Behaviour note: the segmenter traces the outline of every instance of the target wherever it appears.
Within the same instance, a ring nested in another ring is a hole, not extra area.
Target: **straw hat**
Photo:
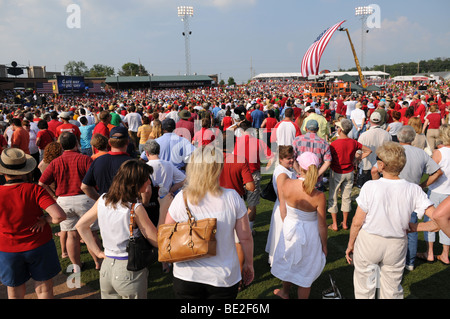
[[[33,157],[29,155],[25,154],[23,150],[16,148],[8,148],[3,151],[0,158],[0,174],[13,175],[25,175],[31,172],[35,169],[37,163]]]

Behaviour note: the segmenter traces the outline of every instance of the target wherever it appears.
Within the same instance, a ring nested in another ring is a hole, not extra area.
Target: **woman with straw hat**
[[[7,288],[9,299],[23,299],[26,291],[25,283],[32,277],[35,281],[35,290],[39,299],[48,299],[53,298],[53,285],[52,278],[60,272],[61,268],[53,239],[50,223],[58,224],[66,218],[64,211],[58,206],[53,198],[40,186],[25,182],[27,174],[31,173],[36,167],[36,160],[19,148],[8,148],[3,151],[0,158],[0,173],[6,178],[6,184],[0,187],[0,280]],[[42,213],[44,209],[47,214]]]

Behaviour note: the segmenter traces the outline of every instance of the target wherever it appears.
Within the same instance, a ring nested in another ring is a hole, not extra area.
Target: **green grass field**
[[[255,278],[254,282],[239,293],[238,299],[279,299],[272,293],[275,288],[280,288],[282,282],[270,273],[270,268],[267,262],[267,254],[265,248],[273,206],[272,202],[261,199],[261,202],[257,209],[257,219],[255,223],[256,236],[254,238],[254,260]],[[322,299],[322,291],[330,287],[329,274],[333,277],[344,299],[354,299],[353,290],[353,267],[347,264],[344,256],[350,232],[341,229],[337,232],[328,231],[328,251],[327,262],[322,274],[313,284],[310,299]],[[447,286],[448,278],[450,278],[450,267],[446,266],[439,262],[431,264],[418,260],[414,271],[410,272],[405,270],[402,286],[403,286],[405,298],[410,299],[450,299],[450,291]],[[166,274],[162,272],[161,264],[157,263],[150,268],[148,299],[169,299],[174,298],[172,287],[172,273]],[[86,265],[85,269],[82,273],[82,281],[94,289],[99,290],[99,278],[93,262],[84,244],[82,247],[82,259]],[[419,234],[419,252],[426,250],[423,238],[423,234]],[[61,261],[62,269],[67,269],[70,262],[67,258]],[[262,187],[269,181],[270,175],[263,176]],[[441,247],[436,243],[435,254],[441,253]],[[296,298],[296,290],[294,287],[291,292],[291,298]],[[356,210],[356,205],[353,200],[352,214]],[[57,236],[55,240],[59,250],[59,240]],[[328,224],[331,224],[331,217],[328,213]]]

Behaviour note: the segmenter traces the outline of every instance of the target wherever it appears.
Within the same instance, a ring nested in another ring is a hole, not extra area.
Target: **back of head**
[[[408,125],[404,125],[399,131],[397,134],[398,141],[401,143],[410,144],[413,142],[416,136],[416,132],[414,128],[412,126]]]
[[[450,145],[450,125],[448,124],[444,124],[440,126],[439,131],[439,140],[443,142],[441,143],[444,145]]]
[[[352,122],[348,119],[344,118],[340,120],[341,121],[337,123],[337,126],[341,128],[342,132],[346,135],[348,135],[352,129]]]
[[[207,193],[211,193],[212,195],[219,196],[222,192],[219,182],[219,178],[223,168],[223,152],[210,144],[205,146],[197,148],[191,155],[186,168],[186,182],[184,191],[186,192],[187,196],[192,203],[196,205],[202,200]]]
[[[77,137],[71,132],[65,131],[61,133],[61,134],[59,137],[59,141],[64,151],[65,150],[70,150],[74,149],[77,145]]]
[[[158,142],[157,143],[154,139],[150,139],[148,140],[147,140],[143,147],[146,152],[150,155],[159,155],[160,153],[160,146]]]
[[[294,112],[292,108],[286,108],[285,113],[285,117],[290,118],[292,118],[294,114]]]
[[[126,207],[128,204],[135,203],[141,199],[141,193],[140,191],[143,185],[149,180],[150,176],[153,172],[153,168],[142,161],[137,159],[132,159],[124,162],[120,167],[114,178],[108,191],[105,195],[105,204],[108,206],[116,207],[119,203]]]
[[[99,133],[95,134],[94,134],[91,139],[91,145],[95,148],[100,151],[107,151],[108,149],[108,138],[105,136]]]

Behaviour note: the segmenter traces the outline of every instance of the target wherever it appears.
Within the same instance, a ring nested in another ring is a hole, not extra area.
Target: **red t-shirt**
[[[66,124],[62,124],[56,128],[56,137],[58,137],[60,136],[62,132],[67,131],[71,132],[79,139],[81,135],[81,133],[78,127],[77,126],[70,123],[64,123]]]
[[[37,134],[37,138],[40,138],[39,149],[43,150],[49,144],[53,141],[55,137],[53,133],[49,130],[48,129],[46,130],[40,130]]]
[[[80,188],[83,179],[93,161],[91,157],[72,151],[64,151],[62,155],[52,161],[43,173],[39,181],[44,184],[49,185],[55,182],[56,185],[55,196],[72,196],[85,194]]]
[[[247,162],[244,157],[239,157],[231,153],[226,153],[228,154],[224,154],[224,166],[220,178],[220,186],[226,188],[231,189],[235,189],[241,197],[245,194],[245,190],[244,185],[248,183],[254,181]]]
[[[54,120],[54,119],[48,122],[48,128],[56,137],[56,128],[61,125],[63,124],[63,123],[57,120]]]
[[[16,127],[11,137],[11,146],[16,147],[22,150],[27,154],[30,154],[29,147],[29,143],[30,139],[29,134],[26,130],[21,127]]]
[[[192,141],[198,144],[198,146],[203,146],[207,145],[215,140],[217,134],[218,133],[213,131],[215,130],[211,128],[209,129],[205,128],[201,128],[201,130],[197,131],[194,136]]]
[[[344,114],[345,116],[345,110],[343,110],[344,105],[343,100],[339,99],[337,99],[336,102],[336,113],[340,114]]]
[[[362,144],[353,139],[349,138],[343,139],[338,139],[334,141],[330,144],[330,148],[332,156],[331,169],[335,172],[339,174],[344,174],[352,172],[354,170],[353,159],[354,161],[356,151],[362,149]]]
[[[421,103],[420,102],[415,111],[415,112],[414,116],[419,117],[420,117],[422,123],[424,123],[424,119],[426,114],[426,110],[425,106]]]
[[[278,123],[278,122],[275,118],[269,117],[267,118],[266,119],[265,132],[272,132],[272,129],[275,128]]]
[[[6,186],[0,186],[0,251],[5,252],[19,252],[31,250],[41,246],[52,239],[52,231],[50,225],[46,223],[42,232],[33,232],[29,229],[37,222],[39,217],[43,215],[43,211],[56,202],[47,192],[44,188],[35,184],[27,183],[21,183],[16,185]]]
[[[427,118],[429,122],[428,129],[439,129],[439,128],[441,124],[441,114],[439,113],[431,113],[426,116],[426,120]]]
[[[223,119],[223,129],[224,131],[228,129],[233,123],[233,121],[232,117],[228,116],[225,116]]]
[[[108,138],[110,137],[110,131],[107,125],[106,126],[103,122],[99,122],[94,128],[92,135],[99,134],[103,135]]]
[[[253,173],[260,170],[261,162],[261,156],[264,155],[268,159],[272,158],[272,154],[270,149],[265,142],[250,135],[246,134],[237,138],[235,145],[234,154],[243,157],[247,160],[251,172]]]

